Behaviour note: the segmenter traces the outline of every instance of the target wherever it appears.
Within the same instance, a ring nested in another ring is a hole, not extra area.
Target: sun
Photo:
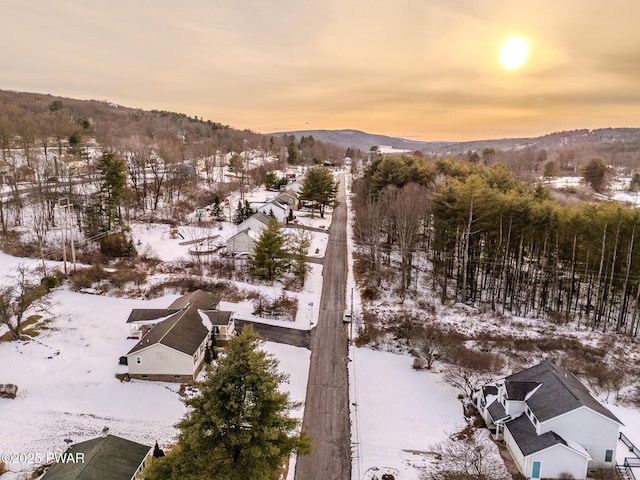
[[[515,37],[506,41],[502,47],[500,53],[500,62],[505,69],[512,70],[517,69],[524,65],[527,59],[529,47],[528,42],[521,38]]]

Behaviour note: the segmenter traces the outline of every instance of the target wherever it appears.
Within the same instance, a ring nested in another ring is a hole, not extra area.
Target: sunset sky
[[[538,135],[554,131],[615,126],[640,127],[640,0],[587,1],[583,0],[394,0],[192,0],[185,2],[162,0],[107,1],[71,0],[2,0],[0,20],[0,88],[110,101],[132,107],[170,110],[264,133],[284,130],[349,128],[421,140],[465,140]],[[529,42],[529,57],[524,66],[511,72],[499,64],[500,45],[515,35]]]

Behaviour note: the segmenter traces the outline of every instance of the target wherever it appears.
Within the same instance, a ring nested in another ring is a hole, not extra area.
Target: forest
[[[365,297],[376,298],[389,283],[401,299],[419,294],[418,284],[426,281],[442,303],[457,301],[498,312],[565,323],[577,321],[578,326],[637,337],[640,325],[640,212],[613,202],[573,202],[559,204],[543,184],[529,185],[513,176],[506,167],[444,158],[433,160],[415,156],[397,156],[375,158],[353,186],[356,219],[355,232],[361,255],[357,268],[369,286],[364,291]]]
[[[267,181],[269,172],[290,164],[342,163],[344,149],[315,140],[311,135],[298,140],[293,136],[269,136],[174,112],[134,109],[99,100],[78,100],[39,94],[0,91],[0,232],[6,249],[13,230],[31,225],[36,238],[32,245],[19,245],[18,251],[35,256],[48,256],[59,249],[46,245],[47,232],[60,228],[62,223],[75,224],[85,239],[99,241],[101,250],[120,255],[130,249],[121,232],[132,220],[174,223],[199,208],[214,204],[218,209],[222,200],[232,191],[244,192]]]

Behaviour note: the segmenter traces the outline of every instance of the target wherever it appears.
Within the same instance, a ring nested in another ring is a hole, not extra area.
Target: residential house
[[[291,190],[287,190],[278,194],[274,199],[276,201],[284,205],[288,205],[291,210],[298,210],[299,206],[298,196],[297,193]]]
[[[259,234],[268,226],[270,217],[266,214],[258,212],[237,226],[239,232],[248,228]]]
[[[239,253],[249,253],[253,252],[258,237],[256,233],[248,227],[247,229],[240,231],[228,239],[226,243],[227,252],[232,255]]]
[[[483,387],[478,391],[477,408],[490,429],[495,429],[495,437],[504,441],[520,471],[526,478],[559,478],[569,475],[577,479],[585,479],[590,468],[602,466],[614,466],[616,450],[621,422],[613,413],[600,403],[572,373],[560,366],[545,361],[535,366]]]
[[[281,203],[275,199],[273,199],[260,206],[257,208],[258,212],[270,216],[275,217],[279,223],[285,223],[289,215],[289,211],[291,210],[290,205]]]
[[[61,455],[60,460],[49,468],[40,480],[138,480],[144,478],[142,473],[152,456],[152,447],[109,434],[106,428],[104,434],[100,437],[72,445]]]
[[[238,232],[227,240],[226,245],[228,254],[244,253],[249,253],[253,252],[255,244],[264,229],[268,226],[270,217],[264,213],[258,212],[243,222],[238,227]]]
[[[140,318],[139,322],[149,322],[151,317],[162,319],[150,328],[126,355],[130,378],[163,381],[190,382],[195,380],[203,365],[206,346],[210,339],[212,324],[209,315],[217,309],[219,298],[213,294],[198,290],[175,300],[165,311],[155,310],[134,311],[129,317]],[[226,339],[234,333],[233,317],[229,316],[224,333]]]

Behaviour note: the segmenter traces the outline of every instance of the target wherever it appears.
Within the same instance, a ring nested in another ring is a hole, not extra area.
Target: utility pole
[[[58,206],[62,220],[61,228],[62,244],[62,248],[64,267],[64,271],[65,275],[68,273],[67,268],[66,244],[67,228],[67,211],[74,205],[69,203],[69,199],[67,196],[65,205],[61,205],[60,198],[58,201]],[[76,271],[76,258],[74,241],[73,226],[70,231],[70,236],[73,270]],[[64,209],[64,214],[62,213],[62,209]]]

